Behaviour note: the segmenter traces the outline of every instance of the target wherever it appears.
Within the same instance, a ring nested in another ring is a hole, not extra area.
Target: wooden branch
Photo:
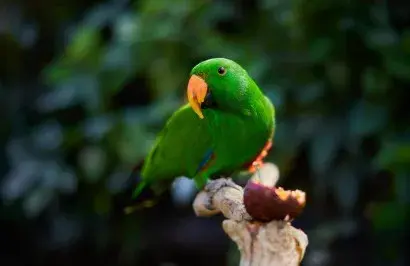
[[[294,266],[299,265],[304,255],[308,242],[307,235],[302,231],[293,227],[288,217],[281,220],[273,220],[266,222],[261,222],[254,219],[247,211],[243,202],[244,196],[244,190],[230,179],[221,178],[210,182],[203,191],[198,194],[193,204],[194,210],[197,216],[210,216],[221,213],[227,218],[222,225],[224,230],[229,237],[236,243],[241,254],[240,266]],[[256,174],[250,179],[274,187],[279,177],[279,172],[274,164],[267,164]]]

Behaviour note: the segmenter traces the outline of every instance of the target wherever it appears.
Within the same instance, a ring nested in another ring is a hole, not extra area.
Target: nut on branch
[[[297,217],[301,213],[305,206],[306,200],[304,191],[298,190],[285,190],[281,187],[277,187],[275,186],[279,178],[279,171],[275,165],[267,164],[264,169],[264,171],[254,175],[247,183],[245,187],[243,200],[247,212],[256,220],[264,222],[268,222],[274,220],[292,220]]]

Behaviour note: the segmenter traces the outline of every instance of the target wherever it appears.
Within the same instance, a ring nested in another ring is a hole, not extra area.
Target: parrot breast
[[[261,167],[263,165],[263,161],[264,159],[268,154],[273,144],[271,140],[268,140],[263,148],[256,158],[250,162],[245,164],[244,167],[248,171],[251,173],[252,173],[256,172],[257,168],[257,167]]]

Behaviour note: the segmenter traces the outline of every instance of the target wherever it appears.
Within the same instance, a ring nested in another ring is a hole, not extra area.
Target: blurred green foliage
[[[373,1],[275,0],[236,1],[141,0],[135,1],[96,1],[84,3],[64,1],[49,8],[37,6],[34,11],[29,11],[35,4],[6,2],[4,6],[9,15],[0,19],[20,22],[0,27],[0,55],[1,59],[0,106],[5,118],[0,134],[1,142],[5,143],[8,166],[2,181],[3,217],[28,218],[33,219],[44,212],[64,230],[55,231],[54,241],[69,239],[81,234],[85,227],[84,219],[97,213],[105,217],[112,212],[112,196],[123,189],[123,184],[132,165],[145,156],[157,133],[170,115],[184,100],[184,91],[190,69],[202,59],[222,56],[236,60],[247,69],[276,105],[278,122],[274,148],[268,159],[277,163],[282,172],[283,182],[307,190],[309,198],[307,214],[314,222],[310,239],[312,249],[321,249],[324,240],[314,233],[336,221],[358,221],[364,217],[372,223],[371,229],[379,244],[378,250],[389,249],[392,242],[382,242],[387,232],[397,243],[404,235],[391,232],[403,232],[409,220],[410,186],[410,114],[408,110],[410,69],[410,21],[398,15],[401,6],[387,6],[386,1]],[[124,217],[122,242],[132,254],[135,248],[126,237],[137,234],[138,228]],[[114,237],[104,227],[102,217],[95,229],[95,243],[103,243]],[[379,259],[399,260],[400,255],[386,256],[382,253],[373,255]],[[75,195],[75,203],[66,204],[60,199],[68,195]],[[329,201],[334,201],[335,214],[329,215]],[[332,229],[337,237],[342,235],[343,229]],[[310,262],[308,254],[306,265],[314,265]]]

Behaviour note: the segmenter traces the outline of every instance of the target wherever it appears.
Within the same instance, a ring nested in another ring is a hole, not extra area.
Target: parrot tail
[[[147,186],[147,182],[144,180],[143,180],[139,182],[137,186],[134,190],[132,195],[132,199],[136,199],[141,193],[146,186]]]
[[[142,178],[141,174],[141,170],[145,161],[143,160],[137,164],[133,169],[130,175],[129,180],[129,185],[128,187],[133,189],[132,193],[129,188],[126,192],[128,196],[128,202],[127,206],[123,209],[126,214],[130,214],[136,211],[152,207],[156,205],[159,201],[157,193],[150,187],[148,182]]]

